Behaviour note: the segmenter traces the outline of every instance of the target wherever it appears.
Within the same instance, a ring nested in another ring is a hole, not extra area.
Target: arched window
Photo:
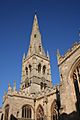
[[[32,67],[30,64],[29,67],[30,72],[31,74]]]
[[[6,105],[5,108],[5,115],[4,120],[8,120],[9,116],[9,105]]]
[[[22,117],[25,118],[31,118],[32,114],[31,107],[28,105],[24,106],[22,108]]]
[[[43,74],[45,74],[46,68],[45,64],[43,67]]]
[[[76,106],[78,111],[80,111],[80,107],[79,109],[80,103],[80,95],[79,90],[80,78],[80,63],[74,68],[73,75],[73,80],[75,91],[77,101]]]
[[[41,71],[41,64],[39,62],[38,69],[38,73],[42,72]]]
[[[35,120],[44,120],[44,111],[41,105],[39,105],[37,109],[37,113],[36,111],[37,115],[36,113],[37,117],[36,115],[37,119]]]
[[[57,107],[57,103],[55,99],[51,107],[51,120],[58,120],[58,114]]]
[[[27,76],[28,74],[28,68],[27,67],[25,68],[26,74]]]

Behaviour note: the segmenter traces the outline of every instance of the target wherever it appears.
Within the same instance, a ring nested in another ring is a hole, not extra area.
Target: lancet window
[[[9,116],[9,105],[6,105],[5,108],[5,116],[4,120],[8,120]]]
[[[46,68],[45,64],[43,67],[43,74],[45,74]]]
[[[41,64],[39,62],[38,69],[38,73],[42,72],[41,71]]]
[[[37,109],[37,117],[36,115],[37,119],[35,120],[44,120],[44,111],[41,105],[39,105]]]
[[[51,107],[51,120],[58,120],[58,114],[57,107],[58,109],[57,104],[57,103],[55,99]]]

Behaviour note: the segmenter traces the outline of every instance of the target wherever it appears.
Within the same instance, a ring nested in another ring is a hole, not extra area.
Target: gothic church
[[[68,50],[64,56],[59,55],[61,54],[57,50],[57,57],[59,70],[60,80],[60,85],[53,86],[52,84],[51,75],[50,60],[49,53],[46,54],[43,48],[42,43],[41,36],[38,23],[37,17],[35,14],[32,28],[32,32],[30,38],[30,43],[27,55],[23,54],[22,65],[22,77],[19,91],[16,90],[16,84],[15,82],[13,88],[12,88],[9,83],[8,87],[8,91],[4,94],[3,99],[3,105],[1,109],[0,107],[0,119],[3,120],[79,120],[80,118],[80,43],[75,43],[72,47],[72,48]]]

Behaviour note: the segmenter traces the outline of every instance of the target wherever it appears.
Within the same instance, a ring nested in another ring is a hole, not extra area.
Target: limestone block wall
[[[80,48],[78,45],[75,50],[73,49],[71,53],[67,53],[67,55],[65,55],[65,56],[62,60],[62,62],[61,60],[59,64],[60,78],[61,83],[60,90],[61,102],[63,112],[62,110],[62,112],[68,113],[68,114],[74,111],[76,111],[76,105],[75,105],[77,101],[76,100],[75,91],[73,82],[71,74],[72,73],[72,69],[75,64],[80,61]]]
[[[36,120],[36,115],[38,106],[41,105],[42,106],[44,111],[44,115],[46,116],[48,120],[51,120],[51,107],[53,103],[56,98],[56,90],[53,90],[52,92],[48,94],[43,96],[44,97],[39,97],[36,99],[35,108],[35,120]]]
[[[10,106],[9,111],[9,119],[11,114],[13,114],[15,117],[22,118],[22,107],[25,105],[30,105],[32,110],[32,119],[34,119],[34,100],[30,98],[21,96],[8,96],[8,97],[4,103],[3,108],[3,110],[2,108],[4,115],[5,113],[5,106],[8,104]]]

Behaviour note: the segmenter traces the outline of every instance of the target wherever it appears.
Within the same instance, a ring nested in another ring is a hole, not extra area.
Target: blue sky
[[[5,89],[7,92],[8,83],[10,83],[12,87],[15,79],[17,84],[17,89],[19,89],[21,78],[21,73],[22,57],[24,52],[28,53],[27,52],[30,40],[30,34],[31,34],[33,19],[36,11],[39,23],[40,31],[42,35],[42,39],[43,45],[46,52],[48,50],[50,55],[51,61],[51,67],[53,84],[59,84],[59,74],[57,65],[57,61],[56,52],[58,48],[63,56],[67,50],[71,47],[74,42],[79,42],[78,31],[80,27],[80,0],[0,0],[0,106],[2,106],[2,99]]]

